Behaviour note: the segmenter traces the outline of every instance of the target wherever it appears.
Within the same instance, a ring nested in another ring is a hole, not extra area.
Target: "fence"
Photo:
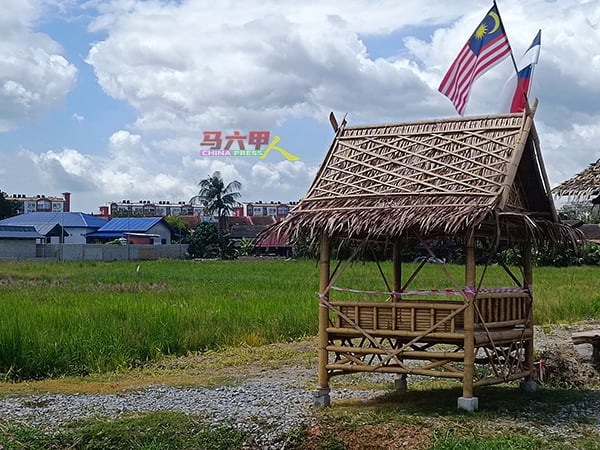
[[[100,261],[133,260],[174,259],[183,259],[187,257],[188,244],[154,245],[115,245],[93,244],[36,244],[36,258],[50,259],[62,261]]]

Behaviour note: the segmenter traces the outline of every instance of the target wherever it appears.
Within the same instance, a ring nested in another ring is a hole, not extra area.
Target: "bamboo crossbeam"
[[[389,198],[400,197],[398,198],[407,197],[438,197],[436,196],[444,197],[449,194],[446,192],[422,192],[408,191],[406,192],[395,192],[386,194],[386,201],[389,201]],[[461,191],[452,191],[452,196],[461,197],[497,197],[497,193],[477,193]],[[364,194],[344,194],[343,199],[362,199],[371,198],[374,200],[380,200],[380,196],[375,196]],[[320,197],[314,196],[310,198],[305,198],[301,201],[306,204],[312,202],[316,202],[332,200],[332,197]],[[327,191],[331,194],[335,195],[337,200],[338,192],[331,192]],[[327,178],[327,181],[333,182],[334,180]],[[429,205],[421,205],[425,207]]]
[[[409,309],[413,308],[420,309],[428,309],[432,308],[445,311],[459,309],[463,306],[463,302],[454,300],[433,301],[425,299],[418,301],[414,299],[409,301],[404,301],[396,303],[382,302],[375,302],[361,301],[357,302],[351,301],[341,301],[337,300],[328,302],[333,306],[340,307],[359,307],[383,309]]]
[[[464,352],[424,351],[408,350],[398,354],[397,356],[407,359],[423,359],[428,360],[441,359],[461,361],[464,359]],[[373,348],[351,347],[332,345],[327,345],[327,351],[341,354],[349,358],[348,354],[351,353],[363,355],[373,354],[382,355],[386,355],[387,353],[381,349]]]
[[[466,304],[470,299],[470,298],[464,291],[452,274],[448,270],[444,264],[438,264],[442,271],[446,276],[449,281],[453,284],[454,289],[462,293]],[[424,239],[420,235],[416,235],[421,244],[425,247],[429,255],[435,258],[436,257],[433,251]],[[466,282],[466,286],[473,286],[476,284],[470,282],[467,277]]]
[[[346,134],[338,137],[338,140],[348,140],[371,136],[376,137],[394,137],[406,135],[429,135],[434,132],[438,134],[464,134],[475,131],[502,130],[501,131],[518,129],[521,122],[520,116],[511,116],[508,125],[499,125],[496,117],[492,118],[493,124],[486,123],[485,126],[479,126],[475,127],[458,129],[452,128],[446,130],[438,128],[443,124],[450,123],[462,122],[462,119],[444,119],[433,122],[429,121],[416,122],[409,124],[394,124],[390,123],[353,126],[345,127]],[[366,134],[352,134],[350,132],[377,129],[382,129],[384,128],[392,128],[396,129],[401,128],[401,130],[392,132],[385,132]],[[470,118],[471,124],[484,120],[490,119],[490,117],[484,116]],[[418,125],[418,130],[410,132],[409,125],[411,129]]]
[[[446,359],[440,360],[435,360],[431,359],[429,364],[427,364],[419,366],[420,369],[425,370],[431,370],[437,368],[443,368],[447,371],[447,366],[450,362],[450,361]]]
[[[510,328],[514,327],[518,325],[525,325],[527,321],[525,317],[521,319],[518,319],[499,322],[492,322],[478,323],[476,320],[475,327],[476,330],[485,329],[485,327],[490,329],[499,328]]]
[[[486,299],[501,299],[508,298],[523,299],[527,299],[531,298],[530,293],[528,292],[497,292],[489,293],[484,291],[483,293],[477,293],[477,302]]]
[[[503,383],[520,379],[524,378],[530,375],[530,371],[521,371],[521,372],[502,377],[486,378],[476,381],[472,385],[476,387]]]
[[[493,341],[495,344],[510,343],[515,341],[515,339],[524,340],[529,340],[533,338],[533,333],[530,329],[527,328],[523,329],[506,330],[490,331],[486,333],[479,332],[475,333],[474,339],[476,345],[485,344],[489,343]]]
[[[344,357],[337,362],[348,363],[354,363],[358,365],[368,365],[368,363],[352,355],[349,355],[348,352],[344,352],[343,355],[339,355]],[[328,351],[330,351],[329,346],[327,347]]]
[[[327,365],[327,370],[340,370],[348,372],[365,372],[398,373],[446,378],[453,378],[458,379],[464,376],[462,372],[445,372],[433,370],[423,370],[415,368],[403,368],[395,366],[350,366],[342,364],[331,363]]]
[[[459,332],[455,333],[443,332],[435,332],[425,333],[426,330],[422,331],[385,330],[363,329],[363,331],[372,337],[411,338],[427,337],[427,339],[420,339],[424,342],[430,342],[436,339],[441,339],[454,342],[455,341],[462,341],[464,338],[464,334]],[[333,340],[336,336],[345,337],[359,337],[363,336],[363,332],[350,328],[346,328],[328,327],[327,332]],[[397,349],[389,353],[391,354],[400,353]]]
[[[380,356],[378,355],[370,354],[362,355],[366,357],[369,356],[372,358],[369,360],[362,360],[358,358],[350,356],[344,353],[344,355],[336,354],[337,357],[334,363],[347,365],[352,366],[356,365],[361,366],[367,366],[372,365],[372,359],[376,356]],[[401,359],[396,358],[394,364],[400,367],[404,367],[405,365]],[[339,356],[344,356],[343,358]]]

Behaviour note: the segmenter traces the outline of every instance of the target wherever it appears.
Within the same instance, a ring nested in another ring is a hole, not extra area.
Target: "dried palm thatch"
[[[553,189],[552,193],[557,196],[565,197],[569,197],[573,199],[589,199],[596,197],[600,194],[600,159],[593,163],[592,163],[585,169],[576,175]]]
[[[302,233],[314,237],[322,234],[352,238],[389,239],[412,233],[424,237],[454,236],[464,234],[472,225],[495,234],[499,222],[512,223],[511,234],[528,234],[532,226],[545,236],[549,230],[562,236],[554,207],[539,148],[539,141],[533,123],[533,112],[526,113],[364,126],[343,126],[338,129],[328,152],[307,194],[283,221],[271,228],[269,232],[285,232],[295,235]]]

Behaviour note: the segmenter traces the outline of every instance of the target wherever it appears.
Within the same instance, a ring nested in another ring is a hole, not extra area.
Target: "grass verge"
[[[250,439],[241,432],[226,426],[218,427],[210,426],[195,417],[175,412],[157,412],[140,415],[123,416],[117,420],[103,420],[97,419],[76,421],[55,433],[46,433],[37,429],[17,424],[7,424],[0,421],[0,442],[5,450],[31,450],[35,449],[54,450],[97,450],[120,449],[159,450],[175,449],[222,450],[241,449],[252,443]]]

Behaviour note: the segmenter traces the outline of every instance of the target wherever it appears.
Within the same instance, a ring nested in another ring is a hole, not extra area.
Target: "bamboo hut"
[[[600,159],[591,164],[585,169],[571,178],[565,181],[553,189],[552,192],[556,197],[565,197],[571,201],[577,202],[581,201],[586,202],[590,202],[594,206],[600,205]]]
[[[600,159],[593,163],[592,163],[585,169],[571,178],[562,183],[553,189],[553,194],[559,196],[594,198],[600,196]]]
[[[397,375],[398,386],[403,386],[408,374],[450,378],[462,381],[463,391],[457,406],[472,411],[479,407],[474,387],[520,380],[534,386],[532,245],[540,242],[569,240],[573,238],[571,229],[559,223],[552,199],[533,119],[534,109],[525,113],[363,126],[338,125],[332,117],[335,137],[306,195],[284,220],[270,228],[268,232],[307,236],[319,244],[320,258],[318,390],[315,394],[315,405],[330,405],[330,377],[358,372],[392,373]],[[332,270],[332,243],[339,239],[364,244],[386,242],[393,248],[393,271],[388,291],[376,293],[336,284],[352,258],[342,261]],[[423,266],[423,262],[408,276],[403,275],[401,255],[402,247],[413,241],[424,246],[432,258],[436,257],[432,241],[460,243],[466,258],[464,280],[454,278],[443,263],[438,265],[449,287],[441,293],[452,298],[430,298],[440,292],[410,289]],[[521,272],[518,277],[505,266],[511,286],[482,289],[476,262],[478,249],[491,243],[497,246],[504,242],[521,248]],[[336,299],[342,291],[356,293],[356,300]]]

